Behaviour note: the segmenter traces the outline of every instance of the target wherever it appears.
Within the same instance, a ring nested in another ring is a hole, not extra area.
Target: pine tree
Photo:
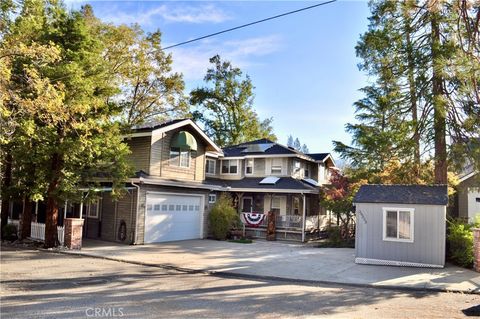
[[[370,6],[372,12],[369,29],[361,38],[357,47],[357,55],[364,60],[359,67],[373,77],[374,81],[370,87],[380,93],[374,100],[376,105],[381,100],[387,101],[387,109],[397,116],[387,129],[392,135],[385,141],[385,134],[369,134],[367,129],[362,132],[360,128],[368,123],[369,119],[357,118],[361,123],[347,125],[347,129],[353,134],[354,146],[350,147],[335,141],[336,150],[360,169],[379,172],[385,163],[384,152],[386,147],[392,159],[401,162],[400,166],[394,165],[389,167],[410,167],[415,173],[411,182],[418,182],[415,176],[425,175],[419,171],[432,156],[434,160],[435,173],[433,180],[423,182],[447,183],[448,160],[447,156],[449,150],[448,139],[461,142],[449,146],[464,152],[460,158],[451,157],[453,163],[463,161],[466,157],[479,165],[478,148],[475,137],[480,135],[480,118],[472,106],[478,102],[479,57],[478,42],[478,28],[480,12],[478,4],[467,4],[467,1],[460,0],[452,3],[437,1],[371,1]],[[379,112],[385,112],[385,108],[374,108],[368,111],[373,116]],[[366,110],[361,104],[355,103],[358,110]],[[372,149],[371,145],[378,145],[379,153]],[[395,99],[391,99],[391,92],[396,92]]]
[[[289,135],[288,138],[287,142],[287,146],[293,148],[294,144],[294,140],[292,135]]]

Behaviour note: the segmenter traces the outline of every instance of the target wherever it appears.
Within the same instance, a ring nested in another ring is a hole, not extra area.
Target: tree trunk
[[[417,177],[419,175],[421,159],[420,156],[420,135],[418,122],[418,118],[417,95],[415,81],[415,64],[413,52],[413,46],[411,40],[411,34],[412,32],[410,16],[404,7],[405,32],[406,40],[407,64],[408,68],[407,73],[409,89],[410,105],[412,120],[414,131],[413,135],[414,149],[414,161],[415,173]]]
[[[25,202],[24,209],[22,214],[22,218],[21,223],[22,227],[21,228],[20,239],[25,239],[31,235],[31,231],[32,211],[33,207],[32,202],[27,198],[25,198]]]
[[[431,45],[432,69],[432,90],[433,98],[434,120],[434,138],[435,156],[434,179],[434,184],[447,184],[447,161],[446,138],[446,104],[444,100],[442,84],[442,77],[441,72],[442,68],[441,55],[441,46],[438,10],[438,1],[432,4],[430,16],[431,16],[432,41]]]
[[[62,161],[61,157],[59,153],[54,153],[51,160],[52,162],[51,171],[52,169],[52,177],[47,190],[47,199],[45,231],[45,248],[55,247],[58,243],[57,234],[58,206],[58,201],[55,192],[56,191],[60,181],[60,174],[62,167]]]
[[[0,227],[2,236],[3,239],[3,228],[7,225],[8,221],[9,206],[10,202],[10,197],[7,193],[8,189],[11,185],[12,171],[12,161],[13,159],[11,153],[7,151],[4,158],[2,167],[3,169],[3,176],[1,188],[1,223]]]

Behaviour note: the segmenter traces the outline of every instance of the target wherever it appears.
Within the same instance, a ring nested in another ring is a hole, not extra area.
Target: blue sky
[[[350,141],[350,137],[344,130],[344,125],[354,120],[354,109],[352,104],[362,96],[357,90],[367,84],[367,77],[357,69],[358,61],[354,49],[360,34],[367,30],[369,12],[366,1],[338,1],[331,4],[298,13],[169,50],[173,57],[175,70],[184,74],[187,92],[202,84],[202,79],[209,65],[208,59],[215,54],[229,60],[250,76],[255,87],[255,108],[261,118],[274,117],[273,126],[280,143],[286,144],[287,136],[291,134],[309,147],[311,152],[328,152],[332,150],[332,140]],[[278,14],[315,4],[320,2],[282,1],[269,2],[249,1],[213,1],[209,2],[195,1],[186,2],[168,1],[89,1],[99,19],[117,24],[138,22],[146,31],[162,30],[164,46],[173,44]],[[67,7],[78,8],[83,2],[67,1]]]

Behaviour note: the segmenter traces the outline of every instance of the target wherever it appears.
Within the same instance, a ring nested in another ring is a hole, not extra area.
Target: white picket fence
[[[31,222],[31,233],[30,238],[37,240],[44,241],[45,239],[45,224],[43,223]],[[57,233],[58,239],[61,245],[65,244],[64,243],[64,227],[62,226],[57,226]],[[11,220],[9,219],[8,223],[16,226],[18,233],[20,230],[20,224],[19,220]]]

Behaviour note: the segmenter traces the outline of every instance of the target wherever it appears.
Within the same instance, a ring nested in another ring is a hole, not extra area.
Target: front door
[[[253,198],[251,197],[243,197],[242,202],[242,212],[252,212],[253,210]]]

